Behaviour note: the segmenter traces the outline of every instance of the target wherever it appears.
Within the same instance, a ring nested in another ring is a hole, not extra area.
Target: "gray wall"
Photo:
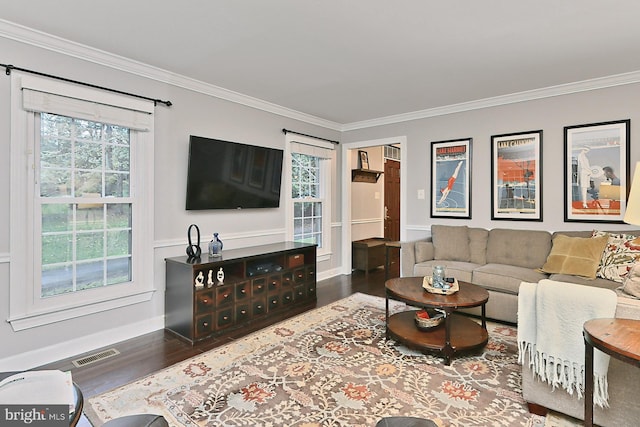
[[[407,168],[406,192],[407,222],[401,226],[407,229],[407,241],[427,236],[432,223],[455,225],[462,224],[488,228],[504,228],[554,230],[629,229],[634,227],[624,224],[582,223],[564,223],[563,163],[564,143],[564,127],[582,124],[627,119],[631,119],[631,143],[630,158],[632,175],[636,160],[640,160],[640,146],[637,127],[640,122],[640,84],[633,84],[499,106],[344,132],[341,140],[345,143],[398,136],[407,136],[407,149],[402,154],[402,168]],[[543,222],[491,220],[491,135],[530,131],[543,129],[542,158]],[[429,204],[430,186],[431,142],[473,137],[472,182],[472,220],[431,218]],[[424,189],[426,197],[423,201],[417,198],[418,189]],[[633,176],[629,176],[629,185]]]
[[[164,308],[164,258],[172,256],[184,255],[187,229],[192,222],[199,225],[205,243],[216,230],[225,242],[225,249],[282,241],[285,237],[285,208],[264,210],[234,211],[185,211],[185,197],[189,134],[285,149],[284,128],[334,140],[341,138],[338,131],[296,120],[118,70],[0,37],[2,61],[13,65],[174,102],[172,107],[157,106],[155,118],[155,157],[147,160],[154,163],[155,172],[154,241],[154,269],[148,272],[147,280],[153,281],[157,291],[150,302],[14,333],[9,323],[0,321],[0,370],[22,369],[30,366],[18,365],[14,356],[20,355],[19,362],[29,365],[31,360],[45,362],[38,358],[48,357],[52,360],[71,355],[155,329],[162,328]],[[0,319],[7,320],[9,313],[9,281],[21,281],[9,276],[11,249],[9,245],[10,144],[10,77],[3,74],[0,78]],[[340,263],[340,177],[336,177],[336,200],[332,214],[334,251],[330,259],[318,264],[318,277],[336,274]]]
[[[425,236],[433,222],[429,217],[430,141],[473,137],[473,193],[472,220],[438,219],[439,224],[466,224],[490,228],[520,228],[553,230],[584,229],[627,229],[627,225],[567,223],[563,219],[563,126],[631,118],[632,149],[629,157],[633,166],[640,157],[634,129],[640,118],[640,84],[596,90],[344,132],[252,108],[73,57],[0,37],[0,49],[5,63],[172,101],[174,107],[156,107],[155,150],[154,164],[155,170],[155,223],[154,266],[147,279],[155,283],[157,291],[150,302],[16,333],[7,322],[0,322],[0,369],[21,369],[26,366],[3,365],[3,359],[15,362],[18,355],[27,362],[45,356],[53,360],[78,353],[162,327],[164,302],[164,257],[184,254],[188,224],[197,223],[206,239],[214,230],[220,233],[227,249],[283,240],[285,227],[283,209],[254,212],[185,212],[184,205],[188,135],[194,134],[284,149],[283,127],[326,138],[351,142],[406,136],[408,145],[402,155],[402,168],[406,170],[406,223],[402,225],[409,240]],[[492,221],[490,197],[490,135],[543,129],[543,222]],[[21,279],[9,277],[11,250],[9,246],[9,195],[11,190],[9,173],[10,123],[9,96],[10,79],[4,75],[0,80],[0,319],[7,319],[9,282]],[[351,186],[336,173],[332,219],[333,255],[319,264],[319,277],[335,274],[341,268],[341,190]],[[417,198],[418,189],[424,189],[427,197],[422,201]],[[342,169],[339,157],[336,171]]]

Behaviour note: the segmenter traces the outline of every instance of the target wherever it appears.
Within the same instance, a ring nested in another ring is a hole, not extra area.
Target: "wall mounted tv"
[[[190,135],[186,203],[186,210],[230,209],[279,208],[283,157],[283,150],[195,136]]]

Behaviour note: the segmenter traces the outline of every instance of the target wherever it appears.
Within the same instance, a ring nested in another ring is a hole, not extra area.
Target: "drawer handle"
[[[208,327],[209,325],[209,323],[207,322],[203,322],[202,326],[204,327]]]
[[[256,289],[260,290],[264,287],[261,285],[260,285],[256,287],[258,288]]]
[[[277,300],[275,298],[273,301],[272,299],[272,304],[275,304],[273,305],[277,304]]]
[[[223,319],[224,321],[225,319],[225,321],[229,319],[229,317],[228,316],[224,316]]]
[[[241,314],[243,315],[247,313],[246,310],[241,310]]]
[[[204,298],[203,300],[202,298],[202,302],[203,304],[207,304],[209,303],[208,299]]]
[[[244,289],[241,289],[241,293],[244,294],[246,293],[246,289],[242,288]]]
[[[230,294],[224,294],[223,296],[225,299],[229,297]]]
[[[287,301],[291,300],[291,297],[290,296],[286,296],[285,298]]]
[[[261,304],[260,306],[259,304],[257,307],[258,310],[261,310],[262,308]]]

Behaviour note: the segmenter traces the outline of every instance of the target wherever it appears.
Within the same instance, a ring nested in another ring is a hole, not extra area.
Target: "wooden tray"
[[[423,279],[423,283],[422,287],[428,292],[436,294],[451,295],[459,291],[459,285],[457,279],[454,278],[454,281],[449,289],[434,288],[432,285],[432,276],[425,276]]]

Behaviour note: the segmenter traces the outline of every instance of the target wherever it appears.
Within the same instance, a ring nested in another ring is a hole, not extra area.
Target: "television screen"
[[[190,136],[186,204],[186,210],[226,209],[279,208],[283,155],[283,150],[195,136]]]

